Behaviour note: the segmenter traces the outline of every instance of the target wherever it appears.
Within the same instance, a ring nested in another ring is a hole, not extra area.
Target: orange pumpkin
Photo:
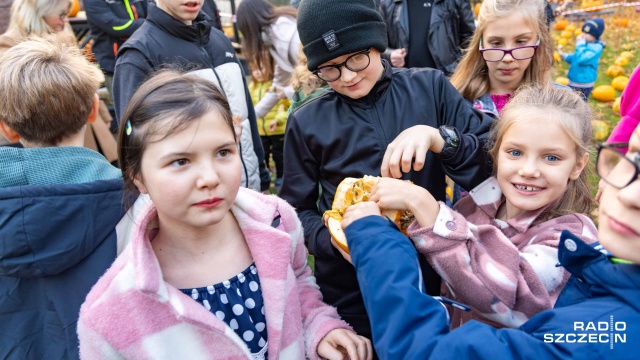
[[[76,17],[80,10],[80,5],[78,0],[71,0],[72,5],[68,16],[71,17]]]
[[[617,76],[612,80],[611,85],[614,88],[619,91],[623,91],[627,85],[627,84],[629,80],[626,76]]]
[[[477,3],[474,8],[474,13],[477,17],[478,15],[481,7],[481,3]]]
[[[614,88],[610,85],[600,85],[595,88],[592,92],[592,96],[597,100],[604,102],[608,102],[614,100],[616,96],[616,92]]]
[[[620,115],[620,107],[621,97],[617,97],[614,102],[612,106],[612,109],[615,114]]]
[[[564,19],[557,21],[555,25],[555,29],[560,31],[565,30],[568,25],[569,25],[569,21],[567,19]]]
[[[624,68],[620,67],[622,66],[615,65],[611,65],[606,71],[606,75],[612,78],[614,78],[618,76],[624,75]]]

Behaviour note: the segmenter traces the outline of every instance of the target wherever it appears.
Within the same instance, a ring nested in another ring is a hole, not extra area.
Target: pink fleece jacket
[[[620,109],[621,119],[612,131],[606,143],[623,142],[629,142],[631,136],[633,132],[640,123],[640,65],[634,71],[631,76],[626,87],[621,96]],[[626,149],[621,149],[626,153]]]
[[[142,359],[251,359],[251,355],[243,340],[229,327],[199,303],[164,281],[157,259],[151,247],[149,232],[158,216],[154,207],[150,204],[141,214],[129,245],[90,292],[81,308],[78,329],[81,359],[112,359],[117,358]],[[350,329],[349,325],[340,320],[336,310],[322,302],[319,290],[307,264],[302,228],[295,212],[284,200],[241,188],[231,209],[243,232],[260,276],[268,334],[268,354],[271,359],[318,359],[317,344],[330,331],[337,328]],[[275,228],[270,225],[279,212],[282,222]]]
[[[505,222],[495,218],[498,208],[504,201],[498,182],[493,176],[474,189],[456,205],[456,212],[441,203],[438,218],[433,226],[422,228],[414,221],[407,230],[419,252],[423,254],[443,279],[442,295],[473,307],[470,313],[451,307],[451,327],[455,328],[472,319],[478,320],[497,327],[508,327],[517,328],[534,315],[553,306],[562,288],[568,279],[569,273],[561,267],[555,267],[558,263],[557,248],[561,231],[567,229],[589,244],[597,241],[597,230],[590,218],[582,214],[565,215],[545,222],[535,222],[544,209],[525,212]]]

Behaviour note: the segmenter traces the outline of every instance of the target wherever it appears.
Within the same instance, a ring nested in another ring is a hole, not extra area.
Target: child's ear
[[[574,169],[570,175],[570,180],[574,180],[578,179],[578,178],[585,167],[588,164],[589,160],[589,153],[585,152],[582,157],[577,160],[576,165]]]
[[[6,138],[9,142],[16,143],[20,140],[20,135],[11,128],[5,123],[1,120],[0,121],[0,134]]]
[[[94,94],[93,103],[92,109],[87,119],[88,124],[89,123],[94,123],[97,118],[99,110],[99,98],[97,94]]]
[[[134,184],[142,194],[148,194],[148,192],[146,188],[141,179],[140,175],[136,175],[133,180]]]

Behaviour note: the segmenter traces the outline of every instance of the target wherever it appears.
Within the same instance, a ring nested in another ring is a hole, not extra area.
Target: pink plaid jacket
[[[147,232],[151,222],[158,217],[152,205],[142,212],[130,244],[93,288],[81,308],[78,329],[81,359],[110,359],[119,358],[142,359],[251,359],[251,354],[241,338],[229,327],[201,305],[164,281],[157,259],[151,247]],[[335,309],[323,303],[316,283],[307,264],[302,227],[293,208],[281,199],[241,188],[234,204],[231,209],[244,234],[260,276],[268,334],[268,354],[271,359],[319,359],[316,350],[319,341],[330,331],[337,328],[350,329],[349,325],[340,320]],[[281,223],[275,229],[271,225],[278,212],[281,216]]]
[[[587,243],[597,242],[597,230],[590,218],[582,214],[566,215],[543,222],[535,222],[544,209],[525,212],[505,222],[495,219],[499,206],[505,201],[496,179],[491,177],[474,189],[456,205],[456,212],[441,203],[436,225],[420,229],[416,221],[408,227],[408,233],[420,253],[424,254],[430,263],[443,279],[442,295],[471,306],[472,313],[450,307],[452,329],[472,319],[488,323],[494,326],[517,328],[537,313],[552,308],[559,294],[570,275],[563,267],[558,267],[557,249],[561,230],[568,230]]]

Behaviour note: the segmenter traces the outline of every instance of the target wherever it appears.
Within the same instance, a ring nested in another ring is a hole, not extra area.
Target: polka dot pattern
[[[186,289],[181,289],[182,292],[201,304],[221,321],[225,322],[239,337],[243,339],[256,359],[265,359],[267,355],[267,331],[264,305],[257,268],[253,264],[244,271],[230,279],[217,284],[200,288]]]

